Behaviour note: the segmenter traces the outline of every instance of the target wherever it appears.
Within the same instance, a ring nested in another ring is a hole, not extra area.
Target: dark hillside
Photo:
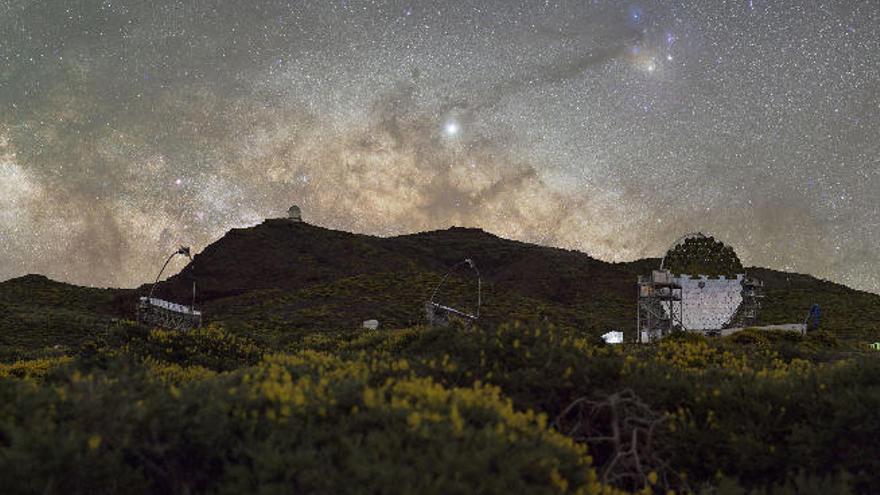
[[[811,306],[815,303],[819,304],[821,309],[821,327],[847,339],[875,341],[880,339],[880,295],[855,290],[843,285],[801,274],[783,272],[762,268],[750,268],[749,272],[754,276],[764,281],[766,295],[761,313],[759,315],[759,323],[770,324],[801,322],[805,320]]]
[[[33,350],[49,347],[75,347],[94,332],[102,328],[115,317],[112,301],[120,292],[115,290],[83,287],[57,282],[40,275],[27,275],[0,283],[0,358],[21,355],[22,350]]]
[[[647,259],[626,263],[607,263],[578,252],[503,239],[479,229],[458,228],[385,238],[354,234],[281,219],[271,219],[253,227],[232,230],[196,255],[193,262],[158,286],[157,296],[182,303],[190,302],[193,278],[198,282],[197,303],[204,311],[206,320],[225,324],[232,332],[257,332],[267,339],[283,341],[297,333],[319,330],[356,329],[365,319],[378,319],[384,328],[404,327],[423,322],[423,305],[447,268],[467,257],[475,260],[484,278],[482,322],[488,326],[512,320],[541,320],[595,335],[614,329],[634,330],[635,279],[659,265],[659,259]],[[66,321],[88,322],[85,327],[110,318],[133,318],[137,295],[149,292],[147,283],[138,290],[100,290],[61,284],[36,275],[0,283],[0,303],[6,309],[1,346],[74,343],[84,331],[78,323],[64,327]],[[751,267],[747,272],[765,282],[767,295],[759,322],[768,324],[802,322],[813,302],[822,305],[822,326],[844,337],[865,340],[876,339],[880,312],[880,297],[809,276]],[[451,279],[439,294],[443,301],[470,310],[476,306],[476,285],[469,273]]]
[[[363,319],[376,318],[388,325],[409,325],[422,319],[422,306],[446,269],[465,258],[475,259],[484,281],[484,320],[495,323],[511,319],[540,318],[598,333],[630,324],[630,301],[634,293],[634,275],[626,265],[605,263],[582,253],[506,240],[477,229],[458,228],[387,238],[351,234],[277,219],[246,229],[235,229],[197,255],[193,263],[161,285],[158,295],[187,302],[193,278],[198,282],[198,298],[212,319],[231,323],[269,319],[293,328],[317,328],[359,325]],[[475,288],[469,274],[465,273],[441,294],[448,302],[470,309],[475,305]]]
[[[189,294],[193,276],[197,279],[200,299],[209,300],[236,295],[255,290],[272,289],[298,289],[316,283],[364,273],[403,269],[406,265],[406,259],[383,248],[380,238],[332,230],[301,223],[293,223],[283,219],[270,219],[254,227],[232,230],[195,256],[195,261],[161,286],[169,297],[184,297]]]

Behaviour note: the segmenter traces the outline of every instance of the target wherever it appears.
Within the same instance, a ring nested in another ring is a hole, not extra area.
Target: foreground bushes
[[[81,347],[75,355],[0,364],[0,474],[9,493],[133,491],[140,492],[246,493],[595,492],[611,481],[629,490],[723,493],[770,490],[774,493],[872,492],[880,481],[880,363],[875,356],[844,349],[831,335],[805,339],[787,334],[744,333],[724,340],[681,335],[650,346],[606,346],[574,331],[536,323],[488,328],[409,329],[302,335],[293,353],[275,354],[215,327],[185,334],[125,326]],[[638,460],[619,451],[634,444],[607,441],[617,431],[636,431],[635,421],[650,422],[651,444],[635,439]]]
[[[694,490],[718,484],[719,477],[732,477],[745,488],[762,489],[804,479],[823,483],[845,472],[849,484],[861,493],[870,493],[880,482],[880,411],[880,362],[874,356],[840,352],[839,343],[829,336],[803,338],[789,333],[744,333],[733,338],[711,339],[685,334],[651,346],[609,347],[579,336],[574,332],[541,324],[504,326],[488,329],[426,329],[368,334],[337,349],[338,354],[351,353],[352,359],[406,357],[410,369],[448,385],[465,386],[478,382],[495,384],[520,410],[534,409],[548,414],[551,422],[571,403],[580,399],[599,404],[615,393],[630,389],[656,413],[667,418],[654,432],[654,444],[676,473],[668,473],[669,488]],[[590,451],[600,472],[616,452],[596,444]],[[608,415],[596,414],[589,430],[610,432],[613,428]]]
[[[170,386],[151,380],[139,369],[116,369],[107,374],[58,376],[52,386],[40,387],[28,382],[0,380],[0,471],[7,493],[188,492],[263,493],[467,493],[478,492],[557,493],[602,491],[584,447],[546,427],[546,416],[530,412],[516,412],[496,387],[477,384],[466,388],[446,388],[429,378],[407,377],[376,382],[371,365],[312,352],[291,356],[271,356],[253,368]]]

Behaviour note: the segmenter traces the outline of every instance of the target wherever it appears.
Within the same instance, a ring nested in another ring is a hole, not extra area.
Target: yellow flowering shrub
[[[880,466],[877,447],[880,376],[876,359],[822,348],[819,360],[795,338],[753,333],[718,340],[679,335],[653,345],[607,346],[577,329],[541,324],[490,327],[315,331],[292,329],[279,346],[271,346],[255,332],[253,341],[215,326],[186,333],[139,327],[122,328],[75,350],[75,358],[55,357],[0,364],[0,377],[27,378],[0,381],[0,475],[10,493],[96,491],[227,493],[281,492],[328,493],[615,493],[598,478],[644,493],[713,487],[726,473],[748,488],[768,487],[806,465],[821,481],[839,471],[851,473],[860,492],[869,492]],[[644,487],[605,475],[615,450],[594,438],[613,425],[611,409],[575,411],[574,421],[590,421],[582,436],[558,421],[562,411],[580,399],[594,404],[619,391],[629,391],[662,421],[653,432],[653,443],[668,466],[643,466]]]
[[[0,363],[0,378],[13,378],[36,379],[41,379],[47,375],[52,369],[62,366],[71,362],[73,358],[66,356],[42,358],[28,360],[20,360],[10,364]]]
[[[547,415],[529,410],[517,411],[498,387],[479,383],[466,387],[447,388],[428,377],[419,377],[412,374],[402,360],[380,361],[365,359],[342,360],[337,356],[311,351],[292,355],[272,355],[245,373],[238,388],[231,388],[229,393],[243,398],[246,402],[235,413],[242,417],[262,419],[280,427],[309,427],[308,437],[341,434],[378,459],[393,459],[402,479],[418,485],[432,479],[442,487],[468,486],[475,491],[509,491],[537,493],[617,493],[599,483],[585,447],[548,428]],[[361,471],[373,472],[360,464],[359,455],[334,461],[356,478]],[[408,479],[406,465],[419,464],[423,473]],[[399,371],[399,376],[375,380],[391,368]],[[330,481],[311,480],[332,492]],[[401,481],[401,489],[406,492],[407,481]],[[421,465],[428,457],[434,461]],[[485,476],[497,470],[498,474]]]
[[[160,382],[172,384],[197,380],[201,380],[215,376],[217,372],[198,365],[188,366],[183,366],[175,363],[160,361],[148,356],[143,362],[149,373]]]
[[[259,358],[261,353],[259,348],[249,340],[232,334],[215,325],[183,332],[181,331],[156,328],[150,330],[144,343],[145,353],[159,360],[189,365],[197,365],[216,370],[228,370],[256,362]]]

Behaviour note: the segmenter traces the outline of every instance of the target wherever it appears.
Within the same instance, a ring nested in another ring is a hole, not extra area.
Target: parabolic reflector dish
[[[682,287],[681,322],[684,328],[691,331],[706,331],[722,329],[732,321],[743,301],[743,290],[744,270],[741,262],[732,248],[713,238],[698,234],[690,234],[681,238],[667,253],[662,265],[672,273],[674,282]],[[668,315],[668,303],[665,309]]]
[[[704,276],[697,278],[686,275],[673,278],[682,288],[682,325],[688,330],[717,330],[725,327],[732,319],[743,301],[742,292],[742,286],[743,274],[732,279],[720,278],[715,279]]]

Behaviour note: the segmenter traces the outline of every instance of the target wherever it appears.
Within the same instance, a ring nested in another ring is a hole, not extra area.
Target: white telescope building
[[[748,326],[754,323],[762,294],[762,285],[760,281],[747,277],[740,261],[733,249],[714,239],[699,233],[684,235],[668,250],[658,270],[654,270],[650,276],[639,278],[637,337],[638,342],[649,342],[657,340],[675,331],[699,332],[709,335],[720,335],[723,329]]]

